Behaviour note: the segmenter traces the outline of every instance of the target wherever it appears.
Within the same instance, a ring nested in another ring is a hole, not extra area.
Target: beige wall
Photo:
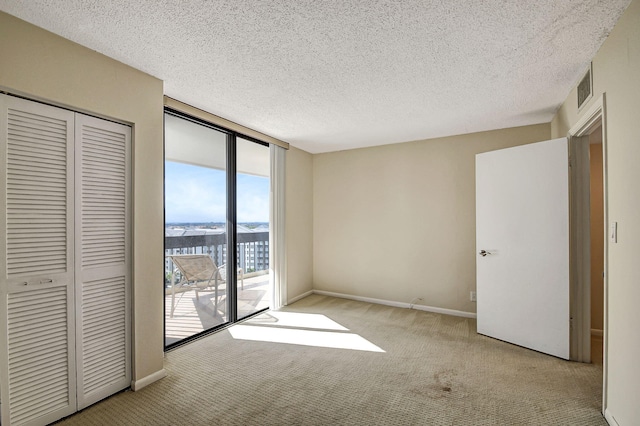
[[[4,13],[0,12],[0,87],[5,90],[133,124],[133,206],[134,222],[133,230],[134,248],[133,279],[134,313],[134,380],[138,380],[163,369],[163,296],[159,289],[163,280],[163,191],[162,187],[163,171],[163,83],[157,79]]]
[[[594,100],[606,91],[606,156],[608,200],[606,205],[609,220],[618,222],[618,243],[608,245],[608,327],[605,331],[608,335],[608,355],[607,409],[620,425],[638,424],[640,417],[640,405],[637,400],[640,393],[640,334],[638,330],[640,314],[637,303],[640,298],[640,270],[638,263],[640,248],[640,192],[637,187],[640,180],[640,131],[637,126],[640,121],[640,0],[634,0],[619,21],[593,60]],[[576,93],[574,88],[552,122],[553,136],[565,135],[569,128],[576,123],[579,116],[576,111]]]
[[[292,147],[287,153],[286,179],[285,183],[286,197],[286,235],[288,300],[291,300],[303,294],[312,290],[313,258],[313,176],[312,172],[313,168],[312,155],[304,151]]]
[[[314,185],[313,213],[314,233],[314,289],[407,303],[420,296],[424,305],[475,313],[475,303],[470,301],[469,294],[475,287],[475,153],[550,139],[550,124],[538,125],[376,147],[314,155],[313,167]]]

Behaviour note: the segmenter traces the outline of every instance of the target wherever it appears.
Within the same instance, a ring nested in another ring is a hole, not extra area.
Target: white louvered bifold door
[[[130,357],[129,254],[129,153],[131,142],[131,128],[126,126],[76,113],[76,281],[78,410],[83,408],[112,394],[130,386]]]
[[[0,217],[1,226],[0,249],[3,254],[0,261],[0,344],[0,382],[2,425],[47,424],[76,411],[75,331],[73,267],[74,251],[73,219],[74,207],[73,187],[74,175],[73,153],[74,113],[69,111],[0,94],[0,159],[3,169],[0,178],[2,190]]]

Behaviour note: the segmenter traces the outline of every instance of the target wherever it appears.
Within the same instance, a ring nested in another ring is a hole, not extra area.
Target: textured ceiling
[[[123,0],[0,0],[0,9],[157,77],[165,81],[165,94],[315,153],[549,122],[631,0],[501,0],[479,1],[457,0],[188,0]]]

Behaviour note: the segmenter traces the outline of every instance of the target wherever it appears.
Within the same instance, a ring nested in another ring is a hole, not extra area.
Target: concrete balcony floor
[[[199,292],[198,299],[194,290],[176,294],[176,305],[172,319],[170,316],[171,308],[171,295],[165,295],[165,345],[171,344],[188,337],[227,322],[227,305],[226,284],[219,285],[217,307],[216,307],[214,291]],[[238,319],[268,307],[270,303],[269,282],[269,274],[244,278],[244,289],[238,284]]]

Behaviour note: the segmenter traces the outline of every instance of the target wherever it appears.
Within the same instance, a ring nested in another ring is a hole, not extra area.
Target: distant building
[[[224,227],[207,227],[196,224],[188,225],[168,225],[165,229],[165,248],[165,256],[180,254],[209,254],[218,266],[226,264],[227,248]],[[269,269],[269,224],[263,224],[250,228],[239,223],[237,227],[238,239],[237,250],[238,266],[248,273],[259,271],[265,271]],[[170,282],[173,264],[167,256],[165,262],[165,280],[167,284]]]

